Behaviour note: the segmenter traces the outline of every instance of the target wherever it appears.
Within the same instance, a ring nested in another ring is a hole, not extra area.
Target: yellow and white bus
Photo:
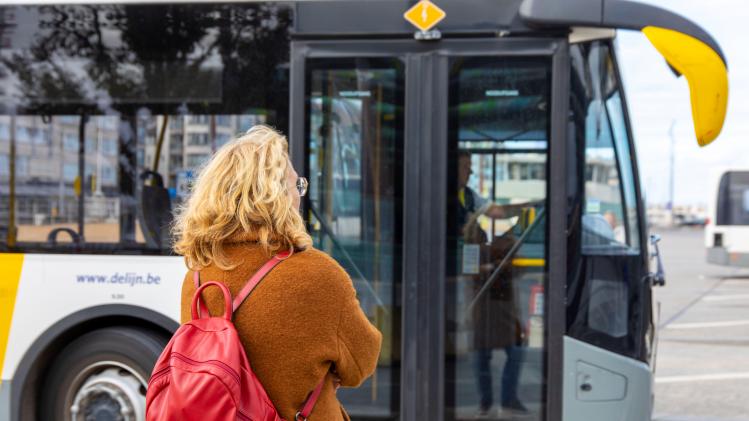
[[[727,62],[715,40],[693,22],[658,8],[623,0],[503,0],[231,2],[18,0],[0,7],[0,421],[143,420],[147,380],[154,362],[178,322],[183,260],[171,253],[168,231],[173,209],[186,199],[194,174],[218,147],[255,124],[267,123],[288,134],[294,167],[311,181],[303,211],[316,246],[334,256],[351,275],[364,310],[384,335],[383,347],[376,374],[357,390],[339,390],[339,397],[355,420],[419,420],[515,419],[553,421],[599,420],[640,421],[650,418],[656,335],[652,288],[663,283],[662,270],[652,272],[636,156],[615,45],[616,29],[643,31],[676,72],[689,79],[697,140],[704,145],[718,137],[724,120],[727,91]],[[502,215],[490,212],[494,205],[516,204],[521,213]]]

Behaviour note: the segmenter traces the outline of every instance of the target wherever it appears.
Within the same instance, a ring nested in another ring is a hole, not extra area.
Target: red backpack
[[[192,420],[233,421],[283,421],[251,367],[232,321],[233,314],[257,285],[289,253],[282,253],[269,260],[248,282],[233,301],[228,289],[223,283],[207,282],[201,286],[197,270],[194,276],[196,288],[191,307],[192,320],[184,324],[177,330],[157,361],[148,384],[146,400],[146,421],[188,421]],[[210,317],[207,307],[201,297],[201,291],[210,286],[220,287],[224,295],[225,311],[222,317]],[[324,378],[311,393],[295,417],[295,421],[306,420],[315,404],[324,383]]]

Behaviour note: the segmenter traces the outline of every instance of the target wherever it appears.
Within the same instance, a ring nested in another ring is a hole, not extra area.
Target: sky
[[[749,32],[749,0],[640,0],[678,13],[696,22],[716,39],[727,58],[729,75],[729,99],[727,116],[721,135],[711,144],[705,147],[698,146],[694,132],[688,86],[685,78],[676,78],[663,59],[642,33],[631,31],[619,31],[617,38],[619,59],[632,122],[644,194],[649,205],[667,203],[669,196],[670,148],[669,127],[674,123],[675,155],[674,204],[679,205],[706,205],[710,202],[715,188],[713,180],[722,168],[749,168]]]

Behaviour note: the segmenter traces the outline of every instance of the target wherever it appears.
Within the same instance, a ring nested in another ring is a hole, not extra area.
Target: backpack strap
[[[199,314],[201,314],[210,315],[209,311],[205,302],[205,300],[201,299],[198,302],[199,310]],[[199,290],[200,286],[200,278],[198,269],[193,271],[194,274],[193,279],[194,277],[194,281],[195,291]]]
[[[244,302],[254,289],[273,268],[291,255],[294,250],[281,252],[274,256],[259,269],[250,279],[247,283],[240,291],[234,299],[233,304],[233,311],[236,311],[240,305]],[[309,395],[300,410],[296,413],[294,421],[306,421],[313,409],[322,391],[325,381],[326,375]]]
[[[207,282],[198,288],[194,294],[191,306],[191,312],[192,320],[196,320],[205,317],[210,317],[210,314],[206,312],[202,314],[198,309],[198,302],[203,302],[201,295],[202,291],[208,287],[213,286],[219,287],[223,293],[225,306],[225,310],[223,316],[224,319],[231,321],[232,312],[231,307],[231,294],[227,287],[223,283],[213,282]]]
[[[312,411],[320,395],[325,382],[326,375],[322,380],[310,394],[302,407],[295,415],[294,421],[307,421],[308,417]]]
[[[265,276],[278,264],[290,256],[293,253],[290,251],[285,251],[277,254],[269,260],[254,274],[234,298],[233,305],[233,311],[236,311]]]
[[[260,268],[249,280],[233,300],[232,312],[236,311],[239,306],[244,302],[249,295],[264,277],[279,263],[289,257],[292,253],[292,251],[285,251],[275,255]],[[203,299],[198,301],[200,315],[201,314],[210,314]],[[200,278],[199,271],[194,270],[194,284],[196,291],[200,288]]]

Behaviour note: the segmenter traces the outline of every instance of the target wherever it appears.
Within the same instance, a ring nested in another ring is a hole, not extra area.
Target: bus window
[[[544,404],[543,357],[545,348],[543,291],[546,268],[546,232],[545,215],[547,186],[548,116],[550,68],[547,60],[476,57],[453,59],[450,73],[448,130],[449,138],[447,253],[446,393],[447,419],[471,419],[477,415],[488,417],[492,408],[523,413],[526,419],[541,420]]]
[[[624,212],[620,182],[610,128],[605,113],[600,102],[590,101],[586,120],[585,177],[585,200],[583,222],[585,231],[584,245],[590,248],[601,247],[626,243],[626,232],[624,222]]]
[[[12,157],[15,165],[15,215],[16,241],[21,244],[43,244],[47,247],[69,247],[86,248],[85,244],[131,242],[132,246],[160,250],[168,247],[169,226],[172,210],[189,194],[189,182],[214,151],[253,125],[265,122],[267,116],[260,114],[237,115],[197,115],[141,116],[135,120],[136,130],[120,130],[133,124],[116,116],[0,116],[0,123],[5,130],[0,130],[0,141],[7,150],[1,157],[5,178],[10,174],[10,128],[14,127],[15,153]],[[143,176],[150,171],[162,178],[157,184]],[[137,138],[133,144],[128,134],[133,132]],[[133,157],[137,167],[131,167]],[[178,189],[177,180],[183,183]]]
[[[119,237],[119,225],[117,217],[119,210],[119,198],[115,192],[118,186],[117,161],[117,118],[99,117],[90,119],[72,115],[67,116],[43,117],[27,115],[1,117],[10,126],[14,126],[15,154],[11,157],[15,162],[15,217],[16,241],[20,243],[79,243],[83,237],[91,243],[116,242]]]
[[[633,252],[639,250],[639,236],[633,172],[626,129],[620,96],[613,78],[613,62],[606,47],[594,48],[589,55],[588,69],[590,77],[593,82],[590,99],[585,114],[585,201],[583,221],[583,246],[591,253],[612,253],[612,248],[623,247],[623,252]]]
[[[621,87],[616,87],[612,94],[606,100],[606,108],[611,126],[616,153],[618,158],[621,177],[621,187],[623,192],[626,215],[627,243],[632,250],[636,250],[640,248],[640,236],[635,184],[636,175],[634,169],[627,130],[624,111],[620,91]]]
[[[89,5],[9,6],[3,9],[24,23],[21,33],[15,25],[7,29],[7,42],[0,46],[0,78],[14,86],[0,94],[0,167],[0,234],[12,250],[26,252],[101,253],[169,253],[169,225],[173,210],[186,196],[195,173],[217,148],[255,124],[268,123],[284,131],[288,128],[288,49],[291,7],[280,3],[217,5]],[[9,171],[12,162],[18,176],[11,189]],[[12,224],[16,242],[7,243]],[[17,148],[10,154],[11,135]],[[104,41],[96,34],[107,33]]]

